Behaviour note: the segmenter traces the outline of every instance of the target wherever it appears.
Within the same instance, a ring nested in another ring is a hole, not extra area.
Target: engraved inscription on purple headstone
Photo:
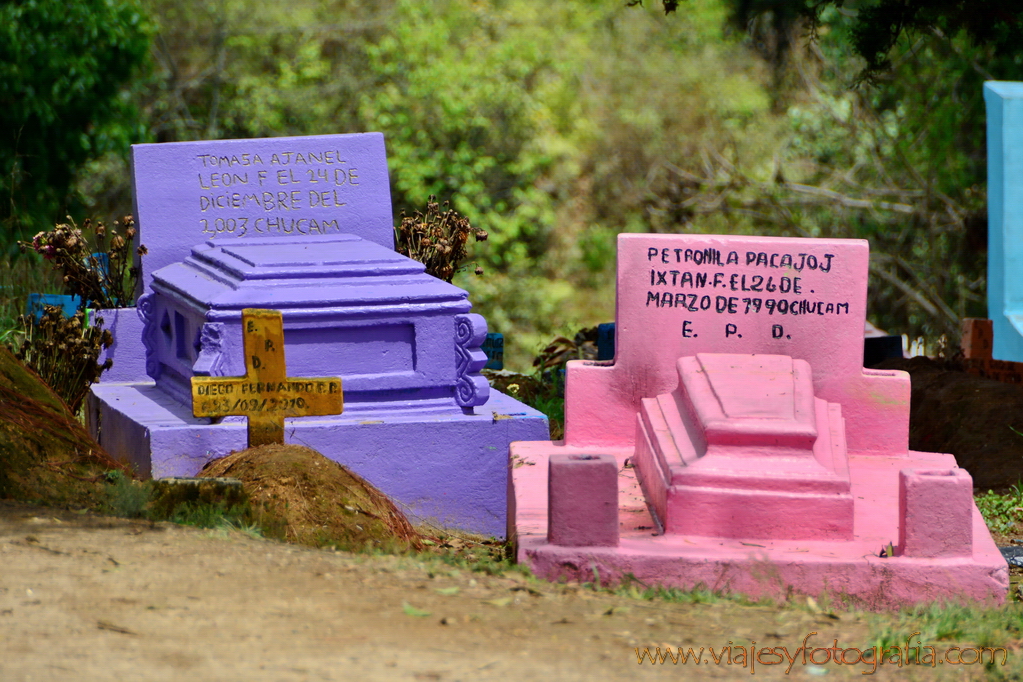
[[[383,135],[379,133],[354,134],[133,145],[132,150],[132,174],[139,239],[150,251],[144,262],[144,289],[150,290],[153,273],[167,265],[183,261],[197,244],[255,238],[298,238],[314,240],[347,233],[393,249],[393,224]]]

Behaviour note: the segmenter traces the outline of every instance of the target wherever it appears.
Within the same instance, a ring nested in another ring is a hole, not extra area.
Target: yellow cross
[[[279,310],[243,309],[242,314],[246,375],[242,377],[192,377],[191,382],[194,417],[244,416],[248,417],[248,447],[284,443],[284,419],[288,417],[334,415],[343,412],[343,397],[340,378],[286,378],[282,314]]]

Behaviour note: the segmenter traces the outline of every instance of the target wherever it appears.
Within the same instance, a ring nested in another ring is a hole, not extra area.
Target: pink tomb
[[[632,577],[646,584],[709,588],[761,596],[828,593],[843,601],[878,609],[947,598],[1003,602],[1008,586],[1008,569],[973,502],[971,478],[950,455],[908,451],[910,383],[907,373],[862,368],[868,261],[867,241],[721,236],[715,235],[619,235],[615,360],[610,362],[571,361],[566,375],[566,440],[518,442],[511,446],[509,533],[516,543],[518,559],[546,578],[614,581]],[[618,486],[609,485],[611,457]]]

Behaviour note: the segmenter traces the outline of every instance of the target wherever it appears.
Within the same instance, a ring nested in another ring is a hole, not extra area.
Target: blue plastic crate
[[[481,347],[486,354],[488,359],[485,369],[492,370],[503,370],[504,336],[500,333],[488,333]]]
[[[28,295],[26,306],[26,316],[34,316],[36,322],[41,321],[45,306],[55,306],[62,309],[65,317],[69,318],[73,317],[82,304],[81,298],[77,296],[65,295],[32,293]]]

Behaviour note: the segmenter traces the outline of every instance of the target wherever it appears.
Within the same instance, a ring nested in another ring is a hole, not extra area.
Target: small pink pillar
[[[900,513],[899,554],[909,557],[930,558],[964,556],[973,556],[972,515],[973,511],[972,478],[963,468],[946,469],[902,469],[899,475],[899,505]]]
[[[615,457],[609,454],[554,454],[549,458],[548,481],[548,542],[555,545],[581,547],[613,547],[619,544],[618,466]]]

